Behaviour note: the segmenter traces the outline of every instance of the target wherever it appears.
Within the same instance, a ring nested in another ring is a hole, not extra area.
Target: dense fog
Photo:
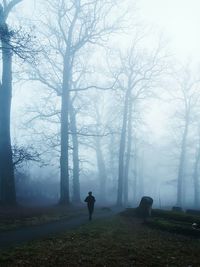
[[[137,206],[142,196],[149,196],[153,198],[155,206],[165,208],[175,206],[186,208],[200,208],[200,101],[199,40],[197,28],[200,22],[198,11],[200,6],[198,1],[123,0],[34,0],[1,1],[0,32],[2,56],[1,61],[2,79],[0,93],[0,202],[11,204],[15,202],[32,205],[81,203],[89,191],[93,192],[98,205]],[[12,93],[11,114],[8,108]],[[11,135],[12,156],[10,150],[10,137]]]

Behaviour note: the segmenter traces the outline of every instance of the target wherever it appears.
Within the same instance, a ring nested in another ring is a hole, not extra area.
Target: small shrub
[[[177,212],[183,212],[183,209],[180,207],[174,206],[173,208],[172,206],[172,211]]]
[[[162,230],[167,231],[173,233],[179,234],[188,235],[199,238],[200,236],[200,231],[193,229],[191,224],[188,224],[174,223],[171,221],[162,220],[158,219],[157,221],[156,219],[148,222],[147,225],[153,228]]]
[[[199,224],[200,222],[200,216],[192,215],[187,214],[183,212],[180,213],[180,212],[169,211],[165,210],[156,209],[152,210],[152,216],[154,217],[165,218],[165,219],[177,221],[184,222],[194,223],[195,222]]]
[[[186,212],[188,214],[190,214],[200,216],[200,210],[191,209],[187,209]]]

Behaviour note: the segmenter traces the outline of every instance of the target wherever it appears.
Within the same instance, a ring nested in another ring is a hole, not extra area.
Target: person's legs
[[[89,209],[89,220],[92,220],[92,216],[94,207],[90,206]]]

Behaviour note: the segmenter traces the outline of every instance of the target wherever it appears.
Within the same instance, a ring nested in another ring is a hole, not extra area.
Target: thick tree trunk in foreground
[[[9,32],[6,23],[0,25],[1,33],[2,58],[2,82],[0,86],[0,203],[4,205],[12,205],[16,203],[16,197],[14,175],[14,171],[12,157],[12,153],[10,131],[10,115],[11,109],[12,87],[12,51],[10,45],[9,38]]]
[[[2,53],[2,80],[0,86],[0,203],[4,205],[16,205],[16,195],[15,186],[14,169],[12,155],[11,139],[10,132],[10,116],[11,110],[12,88],[12,48],[10,40],[11,36],[11,33],[8,28],[6,21],[10,13],[14,7],[23,0],[12,0],[7,3],[7,1],[3,1],[3,4],[0,4],[0,37]]]
[[[72,104],[70,104],[70,114],[71,130],[72,134],[73,152],[73,198],[73,202],[78,203],[82,202],[81,201],[80,192],[80,186],[79,175],[80,171],[79,162],[79,147],[77,131],[76,118],[76,114]]]

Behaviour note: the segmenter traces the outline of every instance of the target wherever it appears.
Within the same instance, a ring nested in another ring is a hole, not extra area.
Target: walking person
[[[89,220],[92,220],[92,215],[94,210],[94,206],[95,200],[96,202],[94,195],[93,197],[91,190],[89,193],[88,191],[88,195],[85,199],[85,202],[87,202],[87,205],[89,213]]]

